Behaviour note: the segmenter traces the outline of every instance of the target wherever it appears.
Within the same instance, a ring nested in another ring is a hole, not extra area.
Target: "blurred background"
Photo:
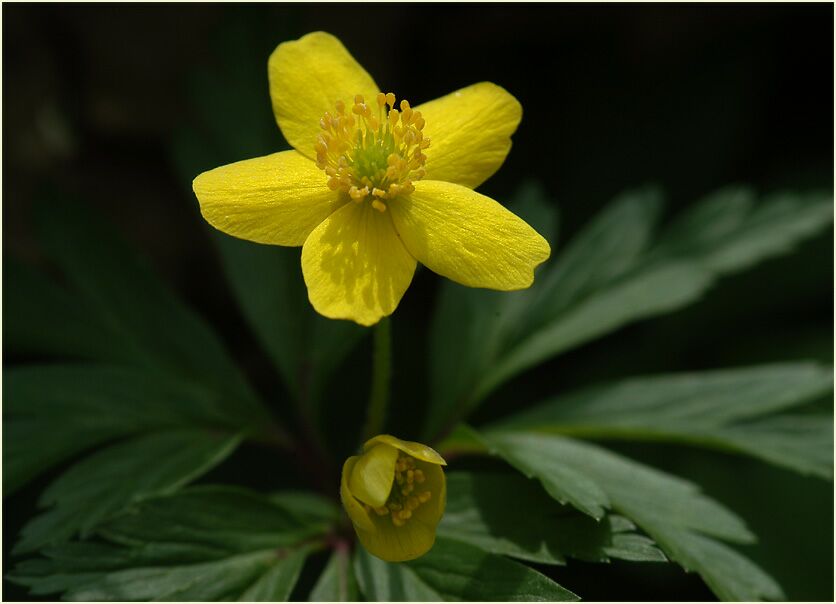
[[[279,42],[319,29],[336,34],[379,84],[416,104],[485,79],[505,87],[523,103],[524,117],[505,166],[479,190],[502,202],[525,180],[537,180],[561,209],[560,241],[564,241],[618,192],[647,183],[658,183],[670,194],[666,217],[727,183],[750,183],[760,191],[833,189],[833,6],[829,4],[713,5],[328,5],[3,5],[3,251],[35,265],[44,263],[30,223],[33,204],[47,193],[78,197],[110,221],[184,299],[210,320],[260,390],[280,389],[268,363],[248,332],[225,283],[206,225],[200,218],[182,158],[195,134],[222,114],[225,148],[216,150],[227,162],[269,153],[285,146],[271,114],[266,73],[267,57]],[[722,282],[699,304],[661,319],[635,325],[532,371],[518,396],[528,403],[545,394],[558,372],[562,389],[635,373],[704,369],[788,359],[833,360],[833,240],[830,234],[803,244],[797,252]],[[780,581],[791,599],[833,599],[833,485],[734,457],[689,450],[624,447],[624,452],[690,478],[745,517],[762,541],[745,552]],[[615,563],[606,567],[570,561],[567,567],[543,570],[588,599],[711,599],[701,582],[672,566]],[[426,390],[423,351],[439,279],[421,270],[402,302],[395,323],[395,389],[417,403]],[[53,473],[6,501],[3,522],[5,560],[11,542]],[[243,450],[248,479],[254,486],[276,483],[276,461]],[[341,371],[342,382],[364,384],[368,375],[367,341]],[[332,411],[336,420],[361,411],[366,392],[345,394],[344,386]],[[478,414],[477,422],[508,412],[500,391]],[[18,588],[5,584],[7,600],[26,597]],[[4,364],[24,360],[4,349]],[[208,479],[238,479],[220,470]],[[406,437],[414,417],[400,420]]]

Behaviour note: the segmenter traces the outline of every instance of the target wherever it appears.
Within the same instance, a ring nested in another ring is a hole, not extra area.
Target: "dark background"
[[[266,59],[278,43],[320,28],[337,35],[381,85],[416,104],[484,79],[500,84],[521,100],[525,114],[506,165],[479,190],[502,201],[526,178],[537,178],[560,207],[563,242],[620,190],[650,182],[660,183],[670,195],[668,215],[726,183],[750,183],[759,190],[833,188],[833,6],[829,4],[569,5],[361,5],[3,5],[3,250],[33,263],[43,262],[30,227],[30,208],[46,188],[77,196],[94,207],[151,260],[169,283],[215,325],[258,385],[269,370],[235,308],[189,185],[172,163],[174,141],[198,122],[199,105],[236,97],[255,98],[259,112],[226,115],[227,128],[257,119],[264,133],[257,143],[243,138],[229,161],[276,150],[284,143],[271,116],[266,74]],[[565,387],[630,373],[707,368],[794,358],[833,359],[832,236],[805,243],[798,252],[721,283],[700,305],[623,331],[557,360],[530,374],[532,393],[559,369]],[[741,513],[763,541],[746,552],[780,580],[792,599],[833,599],[832,485],[724,455],[650,448],[623,450],[696,480],[711,494]],[[700,582],[673,567],[621,564],[604,567],[572,563],[552,572],[561,583],[591,599],[710,599]],[[421,394],[423,335],[439,280],[423,270],[405,296],[396,324],[396,388]],[[42,479],[5,503],[4,553],[46,482]],[[231,64],[238,71],[228,87],[206,86],[205,74],[228,74]],[[484,419],[503,410],[493,398],[481,413]],[[343,372],[367,370],[363,354]],[[252,453],[253,475],[269,468]],[[24,596],[6,583],[6,599]]]

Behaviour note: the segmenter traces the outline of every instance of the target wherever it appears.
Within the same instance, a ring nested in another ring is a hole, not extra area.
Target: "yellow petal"
[[[361,501],[377,508],[385,504],[390,494],[394,477],[396,463],[398,456],[398,449],[386,444],[379,444],[363,452],[357,461],[349,477],[349,487],[352,494]]]
[[[193,189],[198,198],[203,216],[214,227],[233,236],[261,243],[294,246],[302,245],[310,232],[340,205],[339,196],[327,187],[325,175],[313,162],[293,150],[226,165],[200,174],[193,182]]]
[[[427,179],[452,182],[474,188],[489,178],[500,167],[511,148],[511,135],[515,132],[522,116],[522,107],[514,97],[502,88],[489,82],[481,82],[414,108],[422,113],[426,123],[422,133],[431,139],[430,147],[425,152],[427,158],[425,166]]]
[[[410,253],[423,264],[438,274],[467,286],[504,290],[526,289],[533,283],[533,269],[550,256],[550,248],[546,240],[525,222],[493,200],[463,186],[440,181],[418,181],[411,196],[399,199],[390,205],[392,216],[398,232]]]
[[[379,516],[373,513],[367,517],[375,527],[371,530],[362,528],[355,522],[355,529],[360,541],[369,553],[389,562],[400,562],[415,559],[426,553],[434,544],[437,526],[443,514],[446,502],[446,480],[442,469],[437,465],[418,461],[415,466],[424,472],[426,479],[422,486],[432,493],[431,499],[414,510],[412,517],[402,526],[398,527],[393,524],[389,515]]]
[[[379,91],[373,79],[351,55],[337,38],[325,32],[313,32],[297,40],[279,44],[268,60],[268,72],[273,111],[279,127],[287,141],[298,151],[311,158],[315,157],[314,146],[317,135],[321,132],[319,122],[326,111],[334,112],[336,102],[341,99],[349,109],[356,94],[362,94],[367,102],[373,103],[376,95]]]
[[[390,435],[386,434],[376,436],[368,440],[364,445],[364,450],[369,450],[375,448],[381,444],[385,444],[400,450],[417,459],[436,465],[446,465],[446,461],[433,449],[421,443],[410,441],[406,441]]]
[[[375,526],[362,504],[355,499],[350,490],[349,485],[349,478],[358,459],[357,455],[348,458],[344,464],[342,472],[340,493],[342,503],[352,522],[358,531],[361,530],[371,531],[375,530]]]
[[[409,254],[395,231],[388,211],[382,213],[372,208],[370,204],[349,202],[331,215],[313,231],[304,244],[302,254],[302,269],[310,300],[317,312],[332,319],[349,319],[366,326],[374,324],[393,312],[412,279],[416,264],[415,259]]]

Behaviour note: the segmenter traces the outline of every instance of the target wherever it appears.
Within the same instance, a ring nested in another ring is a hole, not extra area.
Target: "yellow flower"
[[[336,37],[320,31],[279,45],[269,58],[268,71],[273,109],[280,130],[295,150],[229,164],[198,175],[193,184],[204,218],[216,228],[234,236],[260,243],[302,247],[302,268],[311,304],[323,316],[371,325],[393,312],[410,283],[418,261],[437,273],[467,286],[504,290],[524,289],[533,283],[533,269],[549,257],[549,244],[531,227],[492,199],[472,191],[500,167],[511,147],[510,135],[515,131],[523,113],[517,100],[501,87],[484,81],[414,108],[391,93],[383,93]]]
[[[426,553],[434,544],[436,528],[443,514],[446,500],[446,479],[441,467],[447,463],[436,451],[420,443],[404,441],[389,435],[379,435],[365,442],[363,455],[350,457],[343,466],[341,485],[341,498],[361,543],[368,552],[386,561],[397,562],[414,559]]]

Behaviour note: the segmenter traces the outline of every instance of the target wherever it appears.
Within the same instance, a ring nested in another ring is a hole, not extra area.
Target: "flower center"
[[[415,459],[400,452],[395,468],[395,474],[391,492],[386,504],[378,508],[373,508],[367,504],[363,504],[369,512],[373,511],[380,516],[391,514],[392,523],[399,527],[404,525],[412,516],[414,510],[431,499],[431,491],[425,490],[418,492],[416,488],[420,489],[426,478],[422,470],[415,467]]]
[[[357,204],[369,199],[372,207],[383,213],[386,209],[386,203],[401,194],[409,195],[414,190],[413,181],[421,179],[425,174],[424,165],[427,157],[422,152],[430,146],[430,139],[422,134],[425,122],[419,111],[414,111],[406,100],[400,100],[400,111],[395,108],[396,96],[392,93],[381,93],[376,96],[376,109],[364,102],[363,95],[356,95],[349,113],[343,101],[337,101],[335,114],[327,111],[319,122],[323,132],[318,135],[315,145],[318,167],[326,172],[329,188],[347,193]]]

